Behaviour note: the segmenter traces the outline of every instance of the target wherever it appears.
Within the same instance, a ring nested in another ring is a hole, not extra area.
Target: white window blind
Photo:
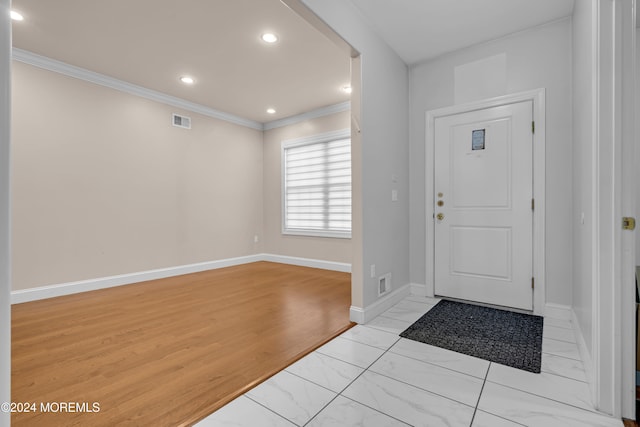
[[[342,137],[338,139],[332,138],[320,140],[283,144],[283,176],[284,186],[283,233],[331,237],[351,238],[351,143],[349,138]]]

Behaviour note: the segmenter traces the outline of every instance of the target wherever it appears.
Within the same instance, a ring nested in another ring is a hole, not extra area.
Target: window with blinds
[[[283,143],[283,234],[289,234],[349,238],[351,237],[351,143],[348,131],[342,131],[332,135],[318,136],[296,141]]]

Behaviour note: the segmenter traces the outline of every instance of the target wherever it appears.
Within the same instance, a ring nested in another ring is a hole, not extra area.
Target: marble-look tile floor
[[[231,426],[249,427],[276,426],[353,426],[376,427],[382,426],[513,427],[519,426],[570,427],[621,427],[622,422],[599,413],[594,409],[571,323],[560,319],[545,319],[543,341],[542,374],[534,374],[399,337],[400,333],[437,303],[437,299],[409,296],[367,324],[354,327],[199,422],[196,427]]]

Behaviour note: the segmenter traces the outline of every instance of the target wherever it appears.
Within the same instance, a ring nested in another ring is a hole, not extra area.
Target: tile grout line
[[[433,391],[406,382],[388,375],[371,370],[371,367],[387,353],[407,358],[439,368],[445,369],[455,373],[477,379],[482,379],[471,375],[435,364],[412,358],[392,351],[393,346],[397,344],[402,338],[400,337],[391,345],[375,360],[347,385],[343,389],[338,395],[315,415],[312,419],[316,417],[323,410],[334,400],[339,396],[343,397],[364,406],[377,412],[406,424],[405,422],[391,415],[374,408],[343,395],[342,393],[361,376],[366,372],[370,372],[392,380],[405,385],[421,390],[430,394],[467,407],[472,408],[472,406],[460,401]],[[487,372],[485,375],[485,381],[489,371],[489,367],[487,367]]]
[[[445,366],[441,365],[437,363],[415,358],[411,356],[405,354],[392,351],[389,348],[389,352],[395,355],[401,356],[412,360],[430,365],[444,369],[459,374],[468,376],[477,379],[483,379],[483,378],[464,372]],[[485,360],[486,359],[481,359],[462,353],[458,353],[465,356],[470,357],[481,360]],[[422,343],[426,345],[430,345],[431,344]],[[486,361],[490,363],[490,361]],[[445,349],[443,350],[449,350]],[[437,347],[440,348],[442,347]]]
[[[296,426],[298,425],[294,422],[285,417],[274,410],[263,404],[262,403],[255,400],[249,396],[248,392],[244,394],[239,397],[245,397],[260,406],[261,406],[269,411],[293,425]]]
[[[577,346],[577,342],[564,340],[564,339],[555,338],[547,336],[548,337],[544,337],[545,339],[550,340],[561,342],[569,344],[573,344]]]
[[[356,367],[360,369],[364,369],[366,370],[368,368],[363,368],[363,367],[350,362],[345,361],[339,358],[316,350],[316,352],[317,352],[322,355],[341,362],[348,364],[354,367]],[[379,350],[383,350],[378,348],[377,348]]]
[[[364,343],[360,341],[355,340],[355,339],[343,337],[343,339],[347,340],[361,344],[367,345],[371,347],[376,348],[380,350],[385,350],[385,348],[384,347],[380,347],[373,345]],[[375,330],[377,331],[375,332],[383,332],[381,331]],[[395,344],[395,342],[392,344],[391,345]]]
[[[603,416],[608,417],[612,417],[605,413],[600,412],[594,408],[595,409],[587,409],[571,404],[563,402],[547,397],[527,391],[523,390],[517,388],[492,381],[487,381],[496,385],[507,388],[524,393],[531,396],[550,401],[555,403],[573,408],[581,411],[585,411],[585,412]]]
[[[317,348],[315,351],[325,356],[364,370],[359,374],[339,392],[336,392],[301,376],[287,370],[288,366],[280,372],[286,372],[303,380],[336,394],[333,398],[309,419],[303,426],[307,425],[323,411],[339,396],[341,396],[353,401],[346,396],[342,396],[342,392],[345,390],[362,375],[387,352],[394,345],[400,340],[400,337],[385,350],[368,344],[348,339],[343,337],[343,339],[367,346],[379,350],[383,350],[383,353],[365,368],[321,352]],[[249,395],[249,391],[243,395],[254,402],[296,426],[297,424],[272,409],[253,399]],[[386,416],[396,419],[396,418],[377,410],[376,411]],[[342,336],[334,337],[334,340],[341,337]],[[374,408],[369,408],[374,410]]]
[[[345,361],[334,356],[324,353],[321,350],[323,346],[314,351],[323,355],[349,364],[353,366],[356,366],[361,369],[368,369],[371,365],[365,368],[350,362]],[[389,350],[387,349],[377,347],[364,343],[339,336],[333,339],[332,341],[338,338],[341,338],[348,341],[353,342],[370,347],[373,349],[380,350],[385,352]],[[389,346],[389,348],[393,346],[400,339],[398,338],[394,343]],[[376,359],[373,363],[375,363]]]
[[[546,371],[541,369],[541,373],[543,373],[566,379],[571,380],[585,384],[589,384],[588,382],[569,377],[565,375],[561,375],[553,372]]]
[[[391,415],[385,413],[375,408],[373,408],[365,404],[343,395],[339,395],[342,397],[351,401],[352,402],[370,409],[378,413],[395,420],[407,426],[412,427],[411,425],[406,422],[399,419]]]
[[[370,372],[375,374],[392,380],[405,385],[425,392],[431,395],[437,396],[456,403],[472,408],[472,406],[468,404],[452,398],[441,394],[431,390],[426,389],[422,387],[406,382],[383,373],[378,372],[370,369]],[[477,379],[477,377],[471,377]]]
[[[405,319],[389,316],[391,315],[385,315],[385,313],[383,313],[376,317],[385,317],[383,318],[399,321],[401,321],[405,323],[409,323],[411,325],[421,318],[426,312],[425,313],[421,315],[418,319],[411,321]]]
[[[577,361],[577,360],[561,356],[543,352],[541,352],[541,373],[543,373],[575,381],[583,383],[588,385],[588,382],[555,372],[552,372],[543,368],[542,355],[552,356],[563,359],[573,361]],[[584,368],[579,370],[586,375]],[[582,366],[584,366],[583,362],[579,361]]]
[[[475,418],[475,416],[478,410],[479,403],[481,399],[483,391],[484,391],[484,387],[486,384],[489,372],[491,368],[491,366],[493,362],[489,362],[483,383],[479,394],[477,402],[475,406],[473,414],[471,419],[470,426],[471,427]]]
[[[365,368],[324,353],[319,351],[321,347],[314,351],[322,355],[358,368],[363,370],[339,392],[336,392],[315,382],[287,370],[288,367],[279,372],[286,372],[310,383],[336,394],[333,398],[302,426],[307,425],[339,396],[341,396],[375,411],[405,424],[403,421],[361,403],[342,395],[342,392],[354,382],[376,362],[394,346],[400,339],[399,335],[398,337],[386,350],[378,347],[372,346],[368,344],[342,337],[343,339],[358,343],[379,350],[383,350],[383,353]],[[244,397],[290,423],[297,426],[298,425],[269,407],[250,397],[249,390],[237,398]],[[392,334],[391,332],[381,331]],[[334,339],[341,337],[340,336],[334,338]],[[208,415],[209,416],[213,415],[213,413]],[[376,331],[380,331],[378,328]]]
[[[383,415],[391,418],[400,422],[404,424],[409,425],[409,424],[397,418],[378,409],[374,408],[343,395],[342,393],[360,377],[366,372],[374,372],[369,369],[387,353],[391,351],[388,351],[402,338],[398,336],[398,337],[394,343],[392,344],[375,360],[365,369],[339,393],[339,395],[356,403],[366,407],[375,411]]]
[[[552,356],[570,360],[574,361],[578,361],[582,363],[580,364],[584,364],[584,362],[580,359],[576,359],[562,355],[548,352],[542,351],[540,352],[543,354],[544,354]],[[550,339],[548,338],[547,338],[545,339]]]
[[[333,393],[336,393],[334,397],[306,422],[301,426],[306,426],[310,423],[332,403],[340,396],[350,401],[368,408],[387,417],[389,417],[406,425],[407,423],[378,409],[374,408],[343,395],[344,391],[366,372],[372,372],[406,385],[418,388],[432,394],[463,405],[470,407],[470,406],[456,400],[405,382],[374,371],[369,369],[387,353],[409,358],[416,361],[452,371],[472,378],[481,379],[481,378],[461,372],[426,361],[412,358],[412,357],[391,351],[391,349],[402,339],[399,337],[389,346],[385,349],[359,341],[350,338],[342,337],[346,340],[360,344],[379,350],[383,351],[378,357],[365,368],[346,361],[328,354],[323,353],[317,349],[318,353],[335,360],[343,362],[363,370],[339,392],[336,392],[299,375],[295,373],[284,370],[290,374]],[[476,403],[470,425],[473,424],[482,394],[487,381],[492,362],[489,362],[484,378],[481,390]],[[248,399],[261,406],[292,424],[297,425],[279,413],[265,405],[249,397],[247,392],[245,395]],[[373,325],[362,325],[377,331],[395,335],[394,333],[384,329],[380,329]],[[412,323],[405,320],[392,317],[382,314],[379,316],[389,319],[408,323]],[[593,412],[575,406],[549,399],[554,402],[584,410],[588,412]],[[536,396],[535,394],[526,392],[526,391],[503,385],[503,386],[529,394]],[[551,354],[557,357],[563,357],[570,360],[576,360],[567,357]],[[552,376],[557,374],[549,373]]]
[[[302,426],[306,426],[314,419],[323,411],[334,401],[336,400],[338,396],[342,396],[348,399],[353,401],[354,400],[342,395],[342,393],[352,384],[366,372],[368,371],[370,367],[374,364],[383,356],[388,352],[388,349],[383,351],[383,353],[378,357],[350,382],[338,393],[309,420]],[[399,338],[388,348],[391,348],[401,338]],[[377,410],[376,411],[381,413],[386,416],[391,416],[389,415]],[[376,347],[369,346],[381,350],[383,350]],[[369,409],[374,409],[373,407]],[[357,403],[361,404],[358,401]],[[362,405],[365,406],[367,405]],[[391,417],[394,418],[396,417]],[[402,420],[397,420],[400,421]]]
[[[322,388],[332,393],[339,394],[339,393],[334,390],[330,389],[327,387],[317,383],[316,382],[290,371],[286,371],[286,372],[303,380],[310,383]]]
[[[366,324],[366,326],[372,329],[374,329],[378,331],[390,333],[394,334],[398,336],[406,329],[410,326],[415,322],[409,322],[398,319],[388,317],[380,315],[375,318],[377,318],[381,317],[388,320],[392,320],[400,322],[406,323],[410,325],[401,329],[394,328],[396,329],[392,332],[391,333],[388,329],[384,329],[384,326],[378,326],[370,324]]]

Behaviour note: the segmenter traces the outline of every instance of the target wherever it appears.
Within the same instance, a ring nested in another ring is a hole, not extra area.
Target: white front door
[[[521,102],[436,118],[435,123],[435,175],[434,180],[435,244],[434,275],[436,295],[523,309],[532,311],[533,229],[533,158],[532,101]]]

